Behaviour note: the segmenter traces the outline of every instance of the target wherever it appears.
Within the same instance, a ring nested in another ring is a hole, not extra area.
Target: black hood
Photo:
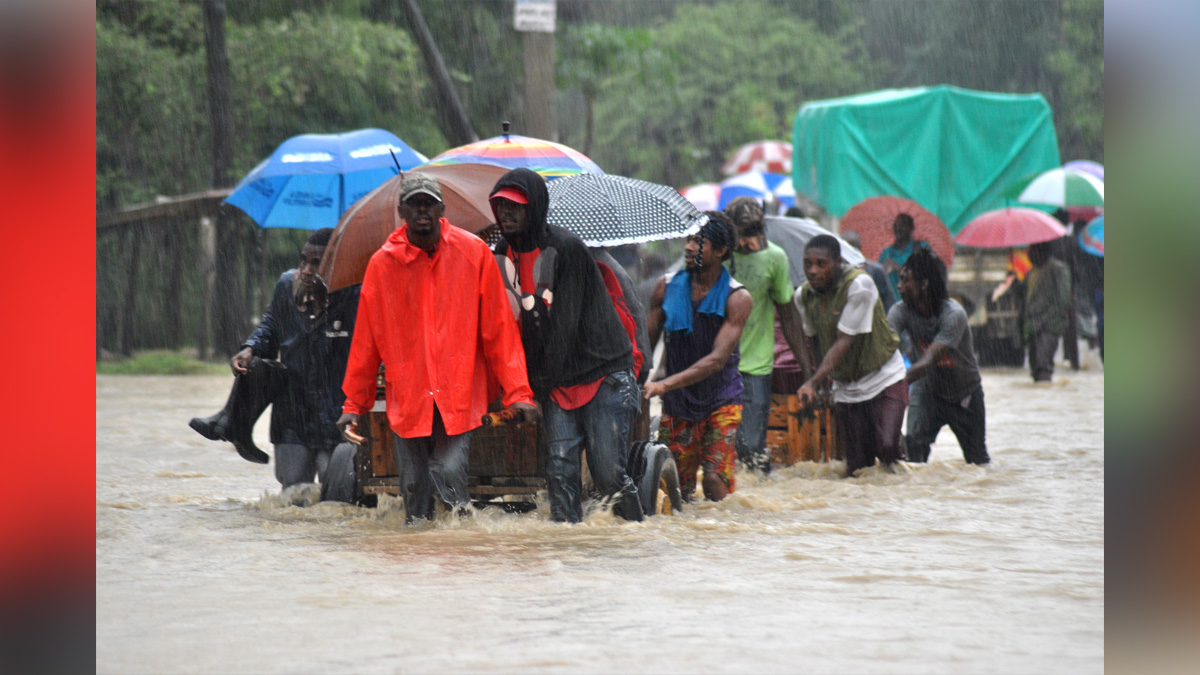
[[[527,231],[519,236],[504,236],[510,246],[517,251],[525,251],[541,247],[547,231],[546,217],[548,206],[548,192],[544,178],[535,172],[525,168],[520,168],[509,171],[499,179],[490,194],[494,194],[505,187],[516,188],[526,195],[529,201],[527,208]],[[492,209],[495,218],[495,206],[493,202]]]

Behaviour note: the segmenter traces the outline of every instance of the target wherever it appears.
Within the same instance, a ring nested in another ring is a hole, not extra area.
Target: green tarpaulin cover
[[[808,102],[801,107],[794,122],[793,182],[797,192],[805,193],[838,218],[860,201],[873,196],[892,195],[913,199],[940,217],[953,234],[958,232],[976,215],[1012,203],[1002,195],[1008,186],[1033,174],[1061,165],[1050,106],[1040,94],[1001,94],[942,86],[884,90],[848,97]]]

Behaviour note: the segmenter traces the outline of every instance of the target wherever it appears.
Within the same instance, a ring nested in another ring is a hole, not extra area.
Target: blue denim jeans
[[[931,391],[929,381],[918,381],[911,387],[908,411],[907,432],[905,437],[908,460],[915,462],[927,462],[931,445],[944,425],[949,425],[959,442],[965,461],[974,464],[986,464],[990,461],[985,442],[985,410],[983,389],[980,385],[971,393],[966,408],[960,402],[947,400]]]
[[[435,411],[432,433],[429,437],[401,438],[393,432],[393,441],[400,491],[405,503],[406,524],[418,519],[433,519],[435,495],[452,507],[467,506],[470,501],[467,482],[469,446],[473,431],[455,435],[447,435],[440,415]]]
[[[322,484],[325,480],[325,472],[334,450],[334,446],[322,447],[311,447],[297,443],[274,444],[275,467],[274,473],[282,488],[301,483],[312,483],[316,477]]]
[[[742,372],[743,390],[742,420],[738,429],[736,444],[738,458],[746,468],[766,473],[770,472],[770,454],[766,447],[766,435],[771,402],[771,375],[749,375]]]
[[[547,479],[552,520],[579,523],[582,519],[582,453],[586,451],[589,469],[596,488],[607,497],[614,497],[614,512],[628,520],[642,520],[643,515],[635,483],[625,472],[633,429],[641,409],[640,391],[631,371],[622,371],[608,375],[591,401],[578,409],[564,410],[550,399],[543,402],[546,435],[549,448]]]

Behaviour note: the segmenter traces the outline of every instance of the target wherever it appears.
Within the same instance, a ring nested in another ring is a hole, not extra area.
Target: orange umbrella
[[[881,196],[866,199],[853,206],[841,220],[840,232],[851,230],[858,232],[862,245],[862,252],[867,258],[877,261],[884,248],[893,243],[892,222],[899,213],[907,213],[914,218],[913,239],[927,241],[934,252],[949,268],[953,261],[955,250],[954,242],[948,229],[938,217],[913,200],[892,196]]]
[[[361,283],[371,255],[381,247],[393,230],[402,225],[397,210],[402,174],[390,179],[362,198],[343,214],[331,238],[319,270],[331,291]],[[502,167],[482,164],[463,163],[443,166],[422,166],[419,172],[436,177],[440,182],[446,207],[445,216],[452,224],[473,233],[479,233],[495,221],[488,202],[488,197],[497,180],[509,170]]]

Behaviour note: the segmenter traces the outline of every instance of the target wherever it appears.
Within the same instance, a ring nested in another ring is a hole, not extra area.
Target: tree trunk
[[[466,113],[458,97],[452,81],[431,33],[415,0],[405,0],[400,4],[411,32],[416,40],[432,77],[435,93],[434,103],[440,128],[449,142],[456,146],[479,140],[472,128]]]
[[[225,5],[223,0],[210,0],[201,3],[203,13],[208,74],[209,113],[212,145],[212,162],[211,185],[215,188],[231,185],[233,181],[231,174],[233,155],[233,119],[230,98],[230,77],[225,38]],[[216,218],[218,246],[216,258],[216,287],[213,299],[215,324],[214,348],[217,353],[224,351],[232,353],[249,330],[248,309],[239,283],[242,276],[235,266],[240,257],[236,253],[242,242],[236,230],[237,222],[222,211]]]

